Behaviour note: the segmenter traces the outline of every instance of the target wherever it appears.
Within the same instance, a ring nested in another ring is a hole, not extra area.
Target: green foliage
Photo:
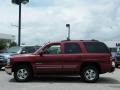
[[[1,39],[0,40],[0,50],[10,47],[15,46],[17,46],[17,43],[15,42],[11,42],[7,40]]]
[[[9,47],[17,46],[17,43],[15,42],[11,42]]]
[[[7,46],[7,41],[5,40],[0,40],[0,50],[5,49]]]

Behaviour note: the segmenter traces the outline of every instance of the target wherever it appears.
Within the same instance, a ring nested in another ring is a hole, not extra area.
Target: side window
[[[23,54],[28,53],[27,48],[25,47],[23,47],[21,53]]]
[[[75,43],[65,43],[64,46],[64,52],[67,54],[72,54],[81,53],[81,49],[79,44]]]
[[[48,47],[43,50],[43,53],[46,54],[60,54],[61,52],[60,45],[52,45]]]
[[[84,43],[86,48],[89,53],[109,53],[109,50],[105,44],[100,42],[86,42]]]

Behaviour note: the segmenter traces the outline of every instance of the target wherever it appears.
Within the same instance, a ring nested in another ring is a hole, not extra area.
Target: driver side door
[[[44,74],[57,74],[58,72],[58,74],[62,72],[62,64],[61,60],[62,58],[61,49],[61,45],[57,43],[58,44],[51,44],[44,48],[43,51],[43,53],[40,57],[40,54],[37,58],[36,64],[36,68],[37,72]]]

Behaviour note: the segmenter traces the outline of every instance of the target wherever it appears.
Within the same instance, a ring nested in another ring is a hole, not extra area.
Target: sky
[[[67,36],[68,30],[66,27],[66,23],[71,25],[71,39],[73,40],[96,39],[102,41],[116,41],[114,40],[120,41],[120,13],[120,0],[29,0],[29,3],[25,5],[23,3],[22,6],[22,28],[21,32],[22,38],[22,43],[24,43],[28,45],[40,45],[47,42],[52,41],[57,41],[66,40]],[[16,37],[16,41],[17,43],[17,38],[18,28],[14,26],[18,24],[18,6],[14,4],[11,3],[11,0],[0,0],[0,33],[11,34],[15,35]]]

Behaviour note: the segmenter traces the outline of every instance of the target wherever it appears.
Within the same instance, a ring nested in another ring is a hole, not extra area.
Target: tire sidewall
[[[96,82],[99,78],[99,73],[98,69],[94,66],[86,66],[82,71],[82,72],[81,76],[83,81],[90,83],[92,83]],[[85,75],[85,72],[89,69],[95,70],[93,71],[97,74],[96,75],[95,79],[91,80],[88,80]]]
[[[24,65],[20,65],[16,67],[14,71],[14,79],[19,82],[26,82],[30,80],[31,80],[33,75],[32,76],[32,71],[28,66]],[[25,79],[19,79],[17,75],[18,70],[20,70],[21,69],[26,69],[26,70],[28,74],[27,78]]]

